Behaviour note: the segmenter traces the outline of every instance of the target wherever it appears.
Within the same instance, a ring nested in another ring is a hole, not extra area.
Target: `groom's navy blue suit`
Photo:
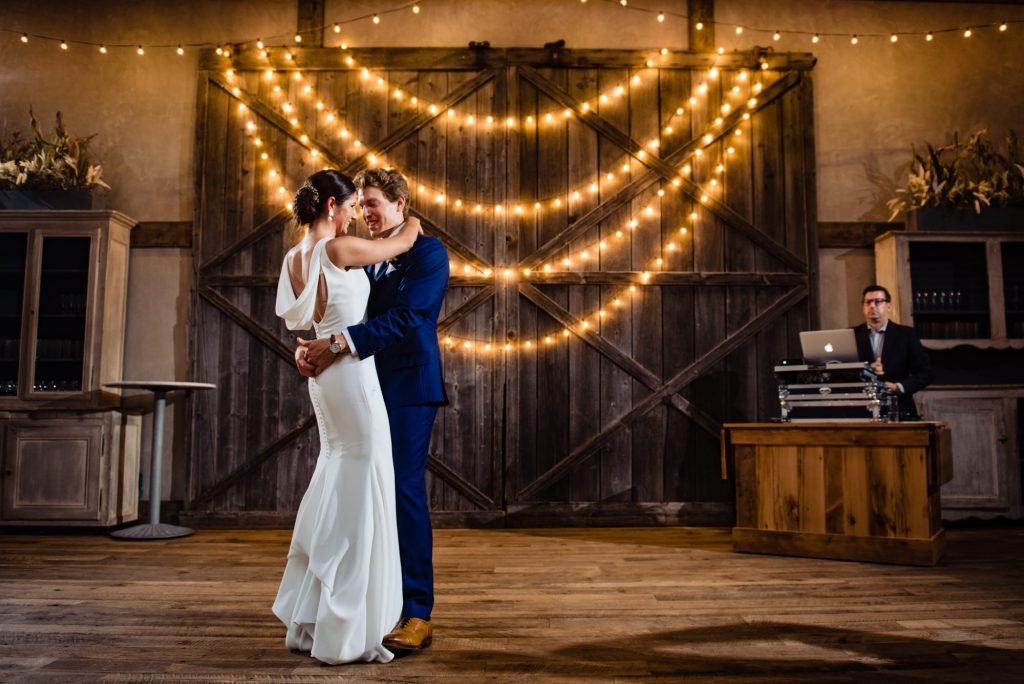
[[[375,275],[373,266],[366,268],[372,283],[366,322],[346,329],[359,358],[374,355],[383,395],[389,416],[396,484],[397,523],[402,567],[404,602],[402,616],[429,620],[433,605],[432,535],[424,478],[432,427],[438,407],[448,403],[443,383],[436,325],[449,279],[449,259],[443,244],[434,237],[420,236],[411,250],[392,261],[393,269],[383,267]]]

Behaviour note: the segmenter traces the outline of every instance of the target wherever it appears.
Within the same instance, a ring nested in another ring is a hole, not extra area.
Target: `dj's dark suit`
[[[933,382],[929,356],[912,328],[889,321],[882,336],[882,346],[881,359],[884,373],[880,380],[902,384],[904,391],[899,397],[900,420],[918,420],[919,416],[912,395]],[[866,324],[862,324],[854,328],[859,360],[871,362],[875,361]]]

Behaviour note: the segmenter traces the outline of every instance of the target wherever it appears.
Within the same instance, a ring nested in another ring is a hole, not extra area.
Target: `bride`
[[[363,360],[345,353],[319,375],[309,378],[309,393],[318,424],[321,448],[311,480],[299,507],[285,570],[272,612],[287,626],[286,646],[330,664],[358,661],[389,662],[394,656],[381,642],[399,619],[403,602],[401,569],[396,526],[395,491],[389,424],[373,356]],[[410,229],[383,240],[367,240],[346,234],[357,216],[355,188],[350,178],[332,169],[312,174],[294,196],[293,209],[298,224],[306,228],[305,236],[285,256],[278,285],[276,311],[290,329],[331,331],[364,321],[371,284],[362,266],[383,262],[409,250],[421,231],[417,219],[408,219]]]

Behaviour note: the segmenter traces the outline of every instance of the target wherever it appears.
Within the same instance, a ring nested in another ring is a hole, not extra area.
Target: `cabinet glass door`
[[[982,242],[915,242],[909,244],[914,324],[920,337],[926,339],[982,339],[990,337],[991,323],[987,274],[986,247]]]
[[[84,350],[88,293],[91,237],[61,237],[47,236],[42,239],[42,248],[36,340],[33,392],[78,392],[82,391]]]
[[[21,330],[21,321],[24,295],[27,240],[28,235],[24,232],[0,232],[0,396],[13,396],[17,394],[20,362]]]
[[[1004,300],[1006,315],[1007,337],[1017,339],[1024,338],[1024,242],[1003,242],[1001,246],[1004,287]]]

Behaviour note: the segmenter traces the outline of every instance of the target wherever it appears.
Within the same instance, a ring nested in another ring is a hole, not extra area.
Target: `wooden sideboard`
[[[102,384],[122,379],[130,232],[136,221],[115,211],[1,211],[0,218],[0,466],[0,526],[109,526],[137,519],[141,417],[121,411],[121,392],[104,388]]]
[[[722,478],[734,478],[736,495],[736,525],[731,533],[736,551],[916,565],[935,565],[944,548],[939,489],[952,475],[950,432],[942,422],[905,423],[725,424],[722,437]]]

